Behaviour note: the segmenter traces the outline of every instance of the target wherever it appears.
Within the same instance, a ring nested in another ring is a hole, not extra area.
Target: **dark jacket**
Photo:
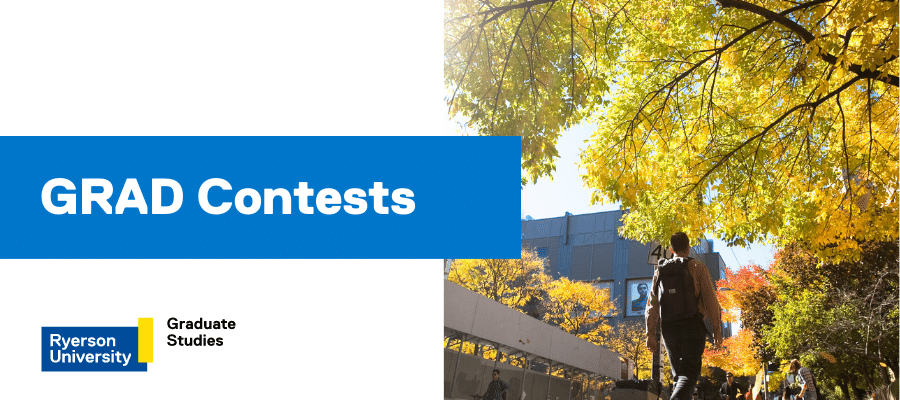
[[[493,381],[493,380],[489,383],[487,391],[484,395],[483,400],[503,400],[504,396],[502,395],[511,387],[506,383],[499,379],[497,381]]]
[[[724,400],[726,395],[729,396],[729,400],[733,400],[737,399],[738,385],[736,382],[729,386],[729,385],[726,381],[721,387],[720,394]]]

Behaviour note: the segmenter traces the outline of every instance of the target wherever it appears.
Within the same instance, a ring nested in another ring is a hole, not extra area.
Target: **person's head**
[[[646,297],[648,292],[648,288],[646,283],[639,283],[637,287],[637,289],[639,293],[641,298],[645,298]]]
[[[499,378],[500,370],[496,369],[495,368],[492,372],[492,380],[496,381],[500,379]]]
[[[689,253],[690,249],[690,240],[687,235],[683,232],[677,232],[670,237],[670,241],[671,247],[674,253],[678,254]]]
[[[799,360],[798,359],[794,359],[790,361],[789,368],[789,372],[791,373],[795,373],[801,368],[801,364]]]
[[[731,372],[727,372],[726,374],[726,378],[728,382],[729,385],[733,384],[733,382],[734,378],[732,373]]]

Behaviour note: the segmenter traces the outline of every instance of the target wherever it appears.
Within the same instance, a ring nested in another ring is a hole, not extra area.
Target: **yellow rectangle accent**
[[[153,318],[139,318],[138,327],[138,362],[145,363],[153,363]]]

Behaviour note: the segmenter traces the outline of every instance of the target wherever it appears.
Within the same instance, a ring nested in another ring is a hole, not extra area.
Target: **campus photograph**
[[[825,0],[607,1],[518,0],[502,1],[444,0],[444,80],[448,135],[521,137],[521,257],[517,259],[447,259],[444,264],[444,399],[635,400],[897,400],[900,359],[898,160],[898,102],[900,38],[897,2]]]

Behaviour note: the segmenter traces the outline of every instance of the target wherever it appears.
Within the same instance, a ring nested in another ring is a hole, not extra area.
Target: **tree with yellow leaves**
[[[634,374],[636,379],[649,379],[651,375],[652,361],[652,353],[646,348],[646,338],[645,327],[642,322],[632,321],[626,321],[619,324],[610,338],[608,346],[621,355],[631,359],[634,363]]]
[[[584,184],[594,190],[591,202],[618,202],[628,209],[621,234],[641,241],[666,240],[673,231],[684,230],[693,238],[710,231],[730,244],[797,241],[814,250],[820,259],[857,260],[860,241],[897,240],[898,200],[898,10],[897,1],[839,0],[784,1],[776,0],[659,1],[509,0],[501,1],[445,0],[445,79],[451,116],[466,117],[470,127],[483,135],[522,135],[522,184],[553,174],[558,135],[577,124],[589,122],[597,127],[581,157]]]
[[[602,345],[606,344],[612,329],[605,316],[615,315],[615,307],[611,301],[609,291],[597,287],[587,282],[572,281],[564,277],[547,284],[546,295],[542,302],[543,320],[559,327],[563,330],[580,338]]]
[[[531,250],[523,249],[520,259],[458,259],[453,261],[447,279],[464,287],[510,307],[520,309],[535,296],[540,296],[541,291],[549,278],[544,272],[544,260]]]
[[[703,361],[706,366],[714,366],[733,373],[739,376],[746,376],[755,374],[760,368],[761,362],[758,358],[755,350],[752,346],[752,332],[748,330],[742,330],[738,334],[725,339],[720,349],[715,349],[709,344],[704,352]]]

